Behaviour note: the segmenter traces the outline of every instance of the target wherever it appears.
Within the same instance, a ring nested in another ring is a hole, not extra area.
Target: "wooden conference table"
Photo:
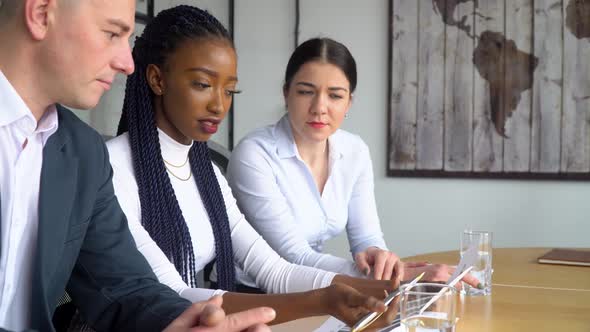
[[[456,332],[476,331],[481,332],[543,331],[552,332],[590,332],[590,267],[537,264],[536,259],[551,248],[493,248],[493,284],[491,296],[461,296],[458,312],[460,319],[456,327]],[[273,331],[281,332],[302,331],[314,331],[329,317],[323,316],[297,320],[271,327]],[[404,258],[404,261],[425,261],[455,265],[459,260],[459,251],[448,251]]]

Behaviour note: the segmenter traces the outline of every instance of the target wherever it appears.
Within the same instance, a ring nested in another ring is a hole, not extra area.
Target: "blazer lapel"
[[[36,272],[34,278],[33,298],[44,299],[51,291],[47,287],[61,258],[69,226],[69,222],[76,190],[78,167],[78,158],[72,156],[67,153],[69,138],[65,124],[60,123],[58,131],[48,139],[43,151],[43,163],[41,173],[39,200],[39,222],[36,260],[35,265]],[[46,306],[44,310],[50,310]],[[32,317],[39,317],[37,314]]]

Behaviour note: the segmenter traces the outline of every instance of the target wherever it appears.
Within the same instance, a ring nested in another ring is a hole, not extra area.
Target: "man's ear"
[[[154,94],[160,96],[164,94],[165,88],[163,79],[161,71],[159,67],[153,64],[149,64],[146,70],[146,79],[150,88]]]
[[[52,21],[55,19],[55,12],[57,8],[57,0],[24,0],[25,4],[24,8],[25,22],[27,28],[31,36],[35,40],[43,40],[46,36]]]

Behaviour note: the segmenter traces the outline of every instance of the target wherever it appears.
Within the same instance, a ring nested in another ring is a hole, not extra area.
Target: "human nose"
[[[124,43],[124,45],[117,55],[114,59],[112,65],[114,69],[126,75],[130,75],[134,72],[135,68],[133,59],[130,46],[128,43]]]
[[[315,97],[312,103],[311,108],[311,113],[314,114],[319,114],[319,115],[327,113],[328,106],[327,103],[327,96],[326,96],[322,93],[318,93]]]
[[[224,111],[224,90],[222,89],[216,89],[208,106],[209,111],[216,114],[222,114]]]

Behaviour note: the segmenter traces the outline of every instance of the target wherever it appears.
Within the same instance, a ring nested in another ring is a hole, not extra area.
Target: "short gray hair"
[[[15,16],[22,7],[25,0],[0,0],[0,24]],[[61,3],[65,3],[69,5],[70,4],[80,2],[77,0],[60,0]]]
[[[0,0],[0,22],[4,20],[13,16],[22,3],[22,0]]]

